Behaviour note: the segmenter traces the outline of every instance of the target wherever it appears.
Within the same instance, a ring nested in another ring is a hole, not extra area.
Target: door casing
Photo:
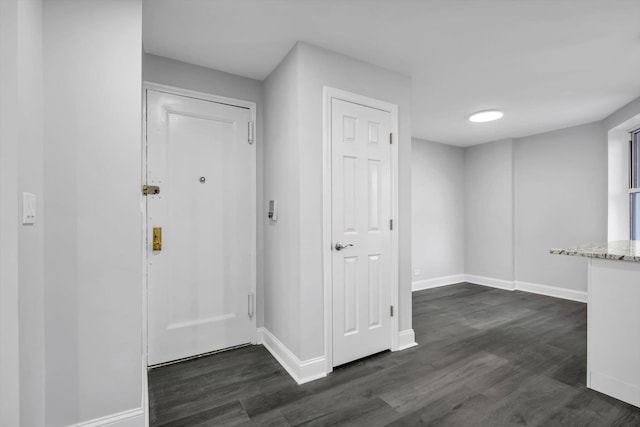
[[[394,314],[391,320],[391,350],[397,352],[399,339],[398,281],[399,264],[398,253],[398,231],[399,227],[398,212],[398,111],[397,105],[364,96],[325,85],[323,89],[323,230],[322,237],[324,304],[324,344],[327,374],[333,371],[333,340],[332,333],[333,329],[332,284],[332,157],[331,127],[332,99],[337,99],[389,112],[391,116],[391,130],[393,141],[391,145],[390,167],[391,183],[391,207],[393,226],[391,233],[391,302],[394,308]]]
[[[143,99],[142,112],[143,116],[142,137],[142,157],[140,190],[146,182],[147,156],[147,89],[165,92],[171,94],[240,107],[249,109],[251,113],[251,119],[254,124],[253,129],[253,145],[258,143],[256,128],[256,102],[242,100],[204,93],[156,83],[143,81]],[[256,150],[254,150],[251,161],[253,168],[249,172],[251,176],[251,198],[252,203],[251,210],[251,258],[250,262],[251,274],[251,280],[250,289],[254,296],[254,314],[251,320],[251,343],[256,345],[257,339],[257,280],[257,175]],[[141,239],[142,243],[143,275],[142,292],[143,334],[142,338],[143,346],[143,362],[145,370],[148,366],[148,359],[148,264],[147,217],[148,219],[147,205],[141,192],[142,234]]]

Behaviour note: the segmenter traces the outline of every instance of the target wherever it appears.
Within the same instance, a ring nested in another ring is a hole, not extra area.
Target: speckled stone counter
[[[593,258],[608,259],[636,262],[640,262],[640,240],[624,240],[620,241],[613,241],[605,243],[588,244],[570,248],[554,249],[549,250],[551,254],[578,256]]]

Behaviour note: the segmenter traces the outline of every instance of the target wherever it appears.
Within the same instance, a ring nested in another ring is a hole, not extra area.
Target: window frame
[[[636,230],[635,228],[640,226],[640,221],[634,225],[634,194],[640,193],[640,177],[638,173],[640,170],[640,128],[639,128],[630,132],[629,151],[629,238],[632,239],[636,234],[640,234],[640,230]]]

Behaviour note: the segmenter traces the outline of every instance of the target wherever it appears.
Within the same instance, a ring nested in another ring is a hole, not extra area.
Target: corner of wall
[[[400,331],[398,337],[398,351],[400,351],[417,346],[419,344],[415,340],[415,333],[413,329],[406,329]]]
[[[317,357],[305,360],[301,360],[284,344],[266,328],[259,328],[258,333],[258,344],[262,344],[280,364],[294,380],[298,384],[303,384],[327,376],[327,361],[325,356]]]
[[[465,273],[483,277],[493,277],[509,281],[513,281],[513,233],[513,139],[504,139],[470,147],[465,150]]]
[[[264,105],[264,201],[277,200],[279,213],[277,222],[271,221],[262,216],[264,223],[264,328],[293,354],[300,355],[302,335],[300,330],[301,294],[300,259],[300,198],[299,133],[298,129],[299,115],[299,49],[296,44],[265,80],[263,85]]]
[[[639,114],[640,114],[640,97],[638,97],[628,103],[606,117],[603,121],[604,130],[607,131],[612,129],[618,126],[622,123],[626,121]]]

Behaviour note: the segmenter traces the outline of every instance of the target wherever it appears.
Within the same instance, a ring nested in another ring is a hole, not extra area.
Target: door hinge
[[[160,193],[160,187],[158,186],[149,186],[145,184],[142,188],[142,193],[143,195],[147,195],[151,194],[152,195],[156,195]]]
[[[391,219],[390,218],[389,223],[390,230],[393,230],[393,220]]]
[[[392,306],[390,306],[390,316],[393,317],[394,315],[394,307]]]
[[[389,135],[389,140],[390,144],[393,144],[393,137],[392,139],[393,134],[391,132]]]
[[[249,144],[253,144],[254,140],[254,123],[251,121],[249,121],[248,124],[248,142]]]
[[[253,293],[249,293],[251,294],[248,294],[248,317],[251,318],[253,317],[254,313],[254,306],[255,302],[254,301],[254,297]]]

